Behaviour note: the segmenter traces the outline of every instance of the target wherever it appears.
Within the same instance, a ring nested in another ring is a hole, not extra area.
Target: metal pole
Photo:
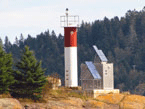
[[[66,8],[66,14],[67,26],[68,28],[68,8]]]
[[[66,17],[67,19],[67,28],[68,26],[68,13]]]

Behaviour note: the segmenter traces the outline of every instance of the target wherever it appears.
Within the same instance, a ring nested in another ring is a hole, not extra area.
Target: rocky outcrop
[[[0,109],[23,109],[23,108],[19,101],[15,99],[11,98],[1,98],[0,101]]]
[[[22,103],[23,107],[26,105],[28,106],[27,109],[84,109],[83,106],[84,101],[82,99],[73,97],[69,97],[68,99],[58,100],[50,100],[46,103],[31,103],[33,104],[26,103]]]
[[[106,95],[101,95],[99,96],[95,99],[90,98],[86,100],[82,100],[81,98],[72,97],[68,97],[67,99],[50,100],[49,99],[47,103],[38,103],[26,104],[28,103],[23,104],[23,106],[27,104],[29,106],[28,109],[60,109],[145,109],[145,98],[144,96],[136,95],[117,94],[104,94]]]
[[[123,109],[129,108],[130,109],[144,109],[145,107],[145,97],[144,96],[136,95],[129,95],[125,97],[120,104],[120,108]]]
[[[104,94],[106,95],[102,95],[95,98],[99,101],[100,101],[111,104],[119,104],[117,103],[121,102],[121,99],[122,101],[125,96],[126,95],[121,94]]]
[[[99,96],[95,99],[92,98],[84,99],[73,97],[64,98],[58,99],[50,99],[45,103],[27,102],[21,101],[21,104],[17,99],[9,98],[4,98],[0,99],[0,109],[26,109],[24,108],[27,104],[27,109],[145,109],[145,97],[143,96],[138,95],[134,95],[116,94],[107,94],[105,95],[101,95]]]
[[[116,94],[108,94],[106,95],[102,95],[97,97],[96,100],[97,100],[96,103],[94,103],[96,107],[107,109],[145,109],[145,98],[144,96],[136,95],[132,95]],[[111,106],[113,107],[110,107]]]

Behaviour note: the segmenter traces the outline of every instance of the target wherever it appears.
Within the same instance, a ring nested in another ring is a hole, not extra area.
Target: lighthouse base
[[[77,70],[78,72],[77,65],[77,47],[65,47],[65,86],[68,87],[77,87],[78,85],[78,73]]]

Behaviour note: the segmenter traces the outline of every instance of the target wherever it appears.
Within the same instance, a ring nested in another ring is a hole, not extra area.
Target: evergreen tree
[[[51,34],[52,40],[56,41],[57,39],[56,35],[54,31],[54,29]]]
[[[10,54],[6,54],[3,50],[2,46],[0,46],[0,94],[5,93],[9,91],[9,86],[15,82],[14,79],[14,77],[12,75],[13,72],[12,67],[12,63],[13,65],[12,60],[12,55]]]
[[[19,43],[19,47],[20,49],[24,48],[24,38],[22,34],[20,36]]]
[[[19,46],[19,42],[17,37],[16,36],[15,41],[14,43],[18,46]]]
[[[22,33],[20,36],[20,38],[19,42],[24,42],[24,37]]]
[[[38,62],[33,54],[33,52],[29,50],[29,47],[27,46],[25,46],[25,48],[23,52],[23,56],[22,54],[21,59],[16,65],[17,71],[16,69],[14,76],[15,74],[15,81],[16,79],[15,85],[14,83],[12,87],[11,85],[11,90],[13,93],[12,97],[13,96],[14,96],[18,95],[22,97],[28,97],[28,98],[32,97],[36,96],[35,97],[39,98],[41,97],[42,87],[43,89],[45,82],[46,84],[46,79],[44,75],[44,69],[41,68],[41,62]],[[36,94],[38,95],[35,95]]]
[[[7,36],[6,35],[5,40],[4,46],[6,53],[9,53],[10,52],[11,44]]]

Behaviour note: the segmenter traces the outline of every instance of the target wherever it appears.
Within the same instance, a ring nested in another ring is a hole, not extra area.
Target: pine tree
[[[22,33],[20,36],[19,43],[19,47],[20,49],[24,48],[24,38]]]
[[[22,33],[20,36],[20,38],[19,42],[23,43],[24,41],[24,37]]]
[[[9,86],[15,82],[14,77],[12,75],[13,72],[12,67],[12,63],[13,65],[12,60],[12,55],[10,54],[6,54],[3,50],[2,46],[0,46],[0,91],[1,95],[3,93],[5,93],[9,91]]]
[[[17,37],[16,36],[15,41],[14,43],[18,46],[19,46],[19,42]]]
[[[6,35],[5,40],[4,46],[6,53],[9,53],[10,51],[11,46],[12,46],[7,36]]]
[[[29,97],[27,98],[34,97],[41,98],[42,87],[43,89],[45,82],[46,84],[46,79],[44,75],[44,69],[41,68],[41,62],[38,62],[33,54],[33,52],[29,50],[29,47],[27,46],[25,46],[25,48],[23,52],[23,56],[22,54],[21,59],[16,65],[17,70],[15,72],[15,78],[16,82],[11,88],[12,93],[13,91],[13,95],[11,96],[15,96],[18,95],[22,97]],[[35,95],[36,94],[38,95]]]

